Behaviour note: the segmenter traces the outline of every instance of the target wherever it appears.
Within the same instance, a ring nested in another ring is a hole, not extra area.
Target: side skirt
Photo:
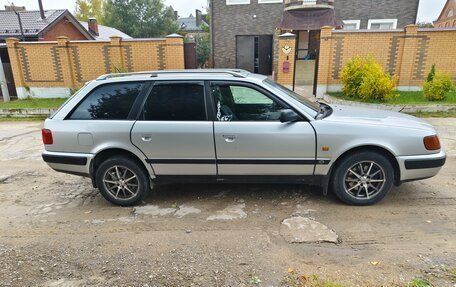
[[[326,180],[326,176],[316,176],[312,175],[308,176],[192,176],[184,175],[186,176],[176,175],[158,176],[152,180],[154,184],[184,183],[240,183],[263,184],[305,184],[310,185],[323,186]]]

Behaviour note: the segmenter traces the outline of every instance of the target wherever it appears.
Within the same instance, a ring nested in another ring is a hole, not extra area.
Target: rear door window
[[[143,120],[152,121],[204,121],[207,119],[206,115],[204,87],[203,83],[156,83],[146,101],[142,117]]]
[[[103,85],[93,90],[77,107],[70,116],[70,119],[77,120],[124,120],[128,118],[131,109],[135,101],[142,89],[144,84],[143,82],[127,82],[125,83],[116,83]]]

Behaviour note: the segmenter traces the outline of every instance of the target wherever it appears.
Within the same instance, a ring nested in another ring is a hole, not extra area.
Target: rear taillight
[[[51,130],[47,129],[42,129],[42,139],[44,144],[47,145],[52,145],[53,143],[53,138]]]
[[[424,145],[427,150],[439,150],[441,149],[441,145],[439,139],[437,135],[432,135],[434,136],[428,136],[423,139]]]

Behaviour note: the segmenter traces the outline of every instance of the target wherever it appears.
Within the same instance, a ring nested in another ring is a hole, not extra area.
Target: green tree
[[[179,28],[174,19],[174,10],[169,6],[165,6],[162,0],[107,0],[105,10],[104,24],[118,29],[135,38],[159,37],[178,32]]]
[[[420,27],[418,28],[434,28],[434,26],[432,22],[419,22],[416,24]]]
[[[96,18],[98,23],[103,24],[104,16],[103,9],[105,4],[105,0],[77,0],[76,3],[75,16],[78,20],[83,21],[88,21],[88,19],[92,17]]]
[[[205,68],[206,64],[209,59],[211,51],[211,44],[210,37],[209,33],[203,33],[205,34],[200,34],[195,37],[196,48],[197,60],[198,63],[201,68]]]

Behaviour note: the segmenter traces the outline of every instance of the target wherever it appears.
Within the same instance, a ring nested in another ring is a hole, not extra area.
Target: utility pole
[[[16,11],[14,4],[13,2],[11,6],[13,11],[16,15],[17,15],[20,29],[22,41],[26,40],[25,39],[25,37],[24,33],[21,19],[20,14],[20,13]]]

